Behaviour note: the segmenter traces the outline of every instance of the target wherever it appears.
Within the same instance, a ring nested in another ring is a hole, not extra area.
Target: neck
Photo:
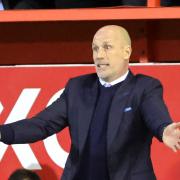
[[[99,78],[100,83],[103,85],[106,83],[108,83],[112,85],[114,85],[125,80],[129,72],[129,70],[127,70],[124,74],[119,77],[118,77],[111,81],[107,81],[104,79]]]

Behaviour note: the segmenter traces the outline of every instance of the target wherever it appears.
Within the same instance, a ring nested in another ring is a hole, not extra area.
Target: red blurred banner
[[[22,118],[31,117],[44,108],[60,95],[68,79],[83,74],[90,73],[95,71],[93,66],[89,65],[64,66],[40,66],[0,67],[0,82],[1,86],[0,101],[0,123],[2,124],[15,121]],[[36,170],[36,171],[43,180],[47,180],[51,179],[55,180],[60,178],[70,146],[70,139],[67,128],[62,132],[47,139],[36,143],[23,145],[17,145],[7,146],[0,142],[0,180],[7,180],[9,175],[16,169],[22,167]],[[129,68],[135,73],[140,73],[152,76],[160,79],[164,87],[164,96],[166,104],[169,108],[170,113],[174,121],[180,121],[180,85],[179,81],[180,77],[180,65],[176,64],[156,65],[134,65]],[[152,147],[152,157],[153,163],[158,180],[178,180],[180,176],[179,166],[180,164],[180,153],[174,153],[169,149],[155,139],[154,139]]]

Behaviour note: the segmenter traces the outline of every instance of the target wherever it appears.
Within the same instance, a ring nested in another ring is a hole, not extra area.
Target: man
[[[3,0],[6,5],[6,9],[42,9],[61,8],[81,8],[100,7],[118,6],[122,5],[133,6],[145,6],[146,4],[146,0],[140,0],[136,1],[132,0]]]
[[[154,173],[150,156],[150,147],[153,135],[156,137],[175,152],[180,149],[180,122],[173,124],[162,98],[162,87],[159,81],[151,77],[140,75],[133,75],[128,68],[129,61],[131,53],[131,41],[127,31],[122,27],[114,25],[108,25],[99,29],[95,35],[92,43],[93,57],[97,74],[91,74],[85,75],[69,80],[62,95],[51,105],[31,119],[26,119],[13,123],[0,126],[1,137],[1,141],[7,144],[20,143],[29,143],[41,140],[51,135],[60,131],[67,126],[69,127],[71,139],[71,148],[61,180],[124,180],[128,179],[135,180],[156,180]]]
[[[16,170],[12,173],[8,179],[9,180],[40,180],[40,178],[35,172],[25,169],[18,169]]]
[[[54,1],[50,0],[2,0],[3,6],[4,4],[5,9],[47,9],[54,8]]]
[[[160,3],[161,1],[161,6],[179,6],[180,4],[180,2],[179,2],[175,0],[161,0]]]

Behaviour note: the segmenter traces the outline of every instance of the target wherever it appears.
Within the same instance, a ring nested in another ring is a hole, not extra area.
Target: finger
[[[176,150],[179,150],[180,148],[180,144],[178,142],[175,146]]]
[[[175,152],[177,152],[177,150],[175,146],[172,146],[171,149]]]
[[[173,123],[173,125],[171,125],[175,128],[180,128],[180,122],[176,122],[178,123]]]
[[[178,137],[179,139],[180,137],[180,129],[175,129],[174,132]]]

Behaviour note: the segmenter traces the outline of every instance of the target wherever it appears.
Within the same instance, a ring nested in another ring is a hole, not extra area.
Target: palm
[[[170,148],[175,152],[177,152],[178,149],[180,149],[180,122],[178,123],[173,123],[167,126],[164,131],[163,134],[163,138],[162,138],[165,145],[166,145]]]

